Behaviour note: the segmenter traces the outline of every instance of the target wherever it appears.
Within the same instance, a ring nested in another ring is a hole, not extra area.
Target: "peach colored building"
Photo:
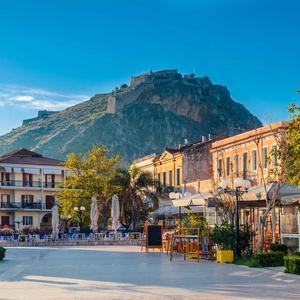
[[[288,128],[288,122],[280,122],[269,125],[237,135],[214,142],[212,146],[213,179],[216,183],[220,183],[224,179],[241,177],[250,181],[254,185],[262,184],[264,178],[267,180],[270,168],[279,163],[272,154],[278,146],[277,138],[280,138],[280,133]],[[261,164],[263,172],[259,169]],[[270,158],[272,162],[270,164]]]
[[[288,122],[279,122],[214,142],[211,149],[213,170],[213,183],[215,187],[220,185],[225,178],[230,182],[237,178],[242,178],[250,181],[252,187],[262,185],[264,181],[267,183],[272,179],[270,176],[270,170],[280,166],[280,162],[274,154],[274,150],[278,148],[278,142],[285,134],[288,127]],[[267,243],[284,241],[292,247],[297,248],[299,244],[299,234],[300,218],[297,205],[284,206],[277,207],[270,213],[265,230],[265,234],[267,238]],[[264,197],[252,199],[249,195],[245,194],[244,199],[241,203],[241,217],[242,223],[250,225],[256,234],[254,241],[254,247],[257,247],[260,239],[259,232],[259,223],[260,217],[264,211],[266,203]]]

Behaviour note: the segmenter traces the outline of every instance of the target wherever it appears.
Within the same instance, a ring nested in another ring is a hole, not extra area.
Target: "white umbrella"
[[[55,204],[52,208],[52,237],[55,241],[56,240],[58,239],[59,229],[59,221],[58,206],[56,205]]]
[[[119,219],[120,213],[119,200],[117,195],[113,195],[112,200],[111,212],[112,222],[112,228],[115,232],[116,235],[116,232],[119,227]]]
[[[93,196],[92,199],[92,201],[90,213],[90,220],[91,218],[90,228],[94,233],[98,231],[98,223],[99,213],[97,204],[97,200],[96,197]]]

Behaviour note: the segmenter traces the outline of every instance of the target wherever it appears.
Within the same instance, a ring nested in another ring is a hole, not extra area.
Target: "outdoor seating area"
[[[110,231],[104,231],[106,232],[94,233],[73,233],[59,234],[57,239],[54,238],[52,234],[46,234],[42,233],[38,234],[28,234],[24,235],[24,234],[15,233],[9,236],[5,235],[0,236],[0,245],[4,246],[8,243],[22,244],[26,243],[43,242],[62,241],[60,242],[77,241],[120,241],[141,240],[141,232],[117,232],[117,233]]]

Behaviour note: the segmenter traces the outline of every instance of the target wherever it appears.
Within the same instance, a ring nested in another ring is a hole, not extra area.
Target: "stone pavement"
[[[94,247],[35,248],[8,248],[6,260],[0,263],[0,299],[30,299],[34,300],[53,299],[206,299],[300,299],[300,276],[286,274],[276,269],[253,269],[242,266],[224,265],[203,261],[199,263],[192,261],[183,261],[183,257],[175,257],[171,263],[167,255],[160,253],[141,253],[139,247],[133,246],[96,246]]]

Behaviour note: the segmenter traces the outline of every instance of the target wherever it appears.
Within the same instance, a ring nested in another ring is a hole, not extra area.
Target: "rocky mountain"
[[[152,153],[159,153],[166,147],[176,147],[186,139],[190,142],[196,141],[209,134],[216,136],[231,135],[262,126],[261,122],[242,105],[234,101],[226,87],[212,83],[208,77],[198,78],[192,74],[183,76],[175,70],[168,70],[156,72],[150,72],[132,78],[129,87],[125,84],[111,93],[96,95],[89,100],[59,112],[48,114],[44,117],[34,118],[26,121],[23,125],[0,137],[0,154],[23,147],[28,148],[54,158],[63,159],[71,152],[82,154],[89,150],[93,144],[105,145],[110,148],[113,153],[120,153],[125,164],[130,163],[135,158]]]

